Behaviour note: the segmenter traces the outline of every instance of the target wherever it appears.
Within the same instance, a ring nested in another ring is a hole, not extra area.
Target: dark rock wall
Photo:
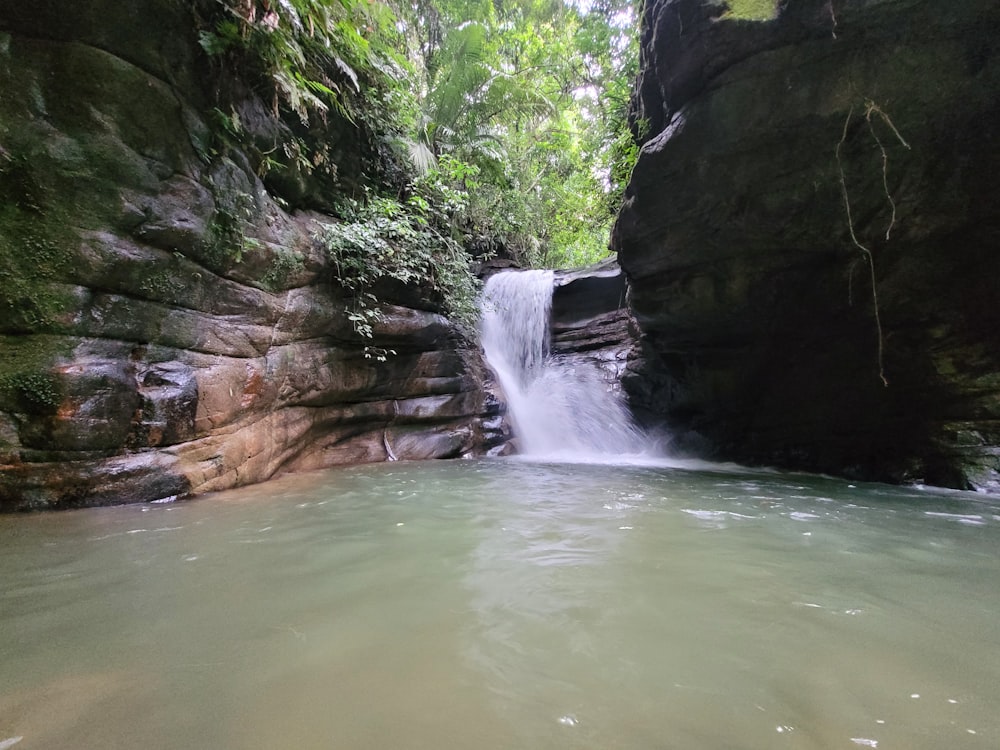
[[[725,20],[720,6],[694,0],[650,0],[645,7],[641,73],[635,110],[636,129],[645,141],[612,239],[631,284],[630,303],[643,334],[643,353],[625,379],[634,404],[651,421],[666,420],[682,445],[721,457],[878,479],[917,480],[950,486],[1000,489],[1000,278],[996,262],[1000,227],[1000,5],[992,0],[787,0],[778,20],[762,23]]]
[[[612,259],[581,270],[555,272],[551,319],[551,353],[554,359],[564,366],[596,366],[601,369],[610,387],[620,389],[621,381],[636,342],[636,335],[627,303],[627,282],[619,265]]]
[[[263,185],[244,152],[218,143],[207,123],[216,83],[199,51],[191,14],[196,2],[0,2],[0,510],[66,507],[149,500],[258,482],[281,472],[352,462],[457,456],[487,448],[498,439],[497,405],[481,390],[481,358],[417,290],[403,290],[384,304],[371,341],[356,335],[344,311],[349,306],[312,234],[316,221],[331,217],[286,206],[311,203],[298,194],[278,195]],[[330,141],[358,145],[361,139],[348,123],[331,123]],[[344,184],[360,181],[358,146],[340,171]],[[244,107],[267,111],[250,97]]]

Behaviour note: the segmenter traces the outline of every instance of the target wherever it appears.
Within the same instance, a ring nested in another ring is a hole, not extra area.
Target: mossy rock
[[[72,232],[48,215],[34,209],[33,184],[22,192],[20,201],[12,196],[27,182],[19,168],[4,169],[0,163],[0,290],[0,333],[30,332],[54,329],[72,308],[73,300],[58,282],[65,276],[71,263],[74,240]]]
[[[56,336],[0,336],[0,412],[19,413],[42,415],[54,413],[61,401],[63,395],[60,381],[55,372],[58,361],[69,353],[69,346],[66,339]]]

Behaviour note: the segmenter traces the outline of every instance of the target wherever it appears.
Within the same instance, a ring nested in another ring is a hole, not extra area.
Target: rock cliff
[[[551,318],[551,354],[558,363],[570,367],[581,364],[600,368],[610,386],[616,389],[620,388],[622,377],[636,341],[626,300],[627,286],[624,274],[615,260],[611,259],[586,268],[573,271],[560,271],[555,273]]]
[[[862,477],[1000,490],[1000,278],[994,261],[1000,237],[1000,6],[992,0],[787,0],[774,21],[752,22],[731,19],[722,4],[692,0],[650,0],[643,11],[642,68],[634,110],[636,129],[644,143],[612,239],[631,284],[630,304],[643,334],[643,351],[625,379],[634,405],[651,421],[666,421],[682,446],[719,457]]]
[[[431,295],[403,287],[380,291],[381,314],[368,340],[358,335],[347,316],[348,302],[314,236],[316,222],[334,220],[310,209],[329,205],[329,195],[287,169],[273,171],[264,183],[245,152],[219,143],[210,123],[217,81],[201,52],[191,14],[201,5],[158,0],[19,3],[0,0],[0,337],[0,510],[52,508],[151,500],[259,482],[281,472],[352,462],[455,456],[484,449],[499,439],[498,406],[481,390],[481,359],[443,316]],[[372,146],[353,124],[332,117],[325,137],[335,168],[334,191],[348,192],[363,183]],[[234,102],[261,142],[286,126],[248,89]]]

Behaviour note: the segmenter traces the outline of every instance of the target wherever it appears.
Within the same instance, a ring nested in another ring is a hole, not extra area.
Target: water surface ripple
[[[835,479],[707,467],[582,465],[486,460],[369,466],[307,474],[188,502],[0,518],[0,748],[215,748],[294,748],[656,749],[1000,748],[1000,510],[974,495],[853,484]]]

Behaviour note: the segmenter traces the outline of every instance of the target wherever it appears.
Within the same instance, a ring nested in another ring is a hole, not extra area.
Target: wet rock
[[[190,178],[175,176],[163,182],[158,193],[147,198],[137,197],[127,205],[137,207],[142,219],[132,231],[135,237],[145,243],[167,251],[193,255],[204,242],[214,207],[210,191]]]
[[[643,63],[636,114],[645,141],[612,240],[630,282],[632,308],[643,342],[624,379],[635,406],[653,422],[664,422],[685,442],[717,457],[879,479],[996,489],[1000,354],[993,342],[1000,323],[1000,278],[990,270],[1000,228],[995,207],[1000,199],[999,181],[1000,7],[982,0],[945,5],[927,0],[809,0],[785,4],[777,20],[761,23],[723,19],[721,7],[690,0],[655,0],[644,8]]]
[[[179,470],[175,460],[161,453],[145,453],[92,460],[47,462],[41,461],[27,461],[4,466],[0,474],[0,506],[6,511],[25,511],[58,508],[89,507],[151,501],[184,496],[192,487],[185,473]]]
[[[627,301],[627,283],[624,273],[613,258],[590,267],[573,271],[556,273],[552,302],[551,322],[552,340],[551,350],[553,357],[570,367],[576,364],[599,367],[612,387],[618,387],[631,351],[636,342]]]
[[[453,458],[461,455],[472,448],[474,444],[474,435],[468,426],[459,425],[449,431],[394,427],[385,432],[385,442],[395,460],[420,460],[436,458]]]
[[[352,190],[365,164],[364,134],[331,116],[326,140],[337,178],[274,174],[267,186],[258,178],[256,148],[282,127],[272,111],[243,91],[248,138],[244,148],[213,146],[206,121],[216,100],[191,13],[212,10],[211,3],[58,3],[0,2],[0,200],[0,405],[0,510],[29,510],[146,501],[260,482],[283,472],[365,461],[478,454],[502,444],[495,403],[483,388],[484,370],[478,351],[443,317],[427,289],[381,289],[381,315],[368,339],[355,332],[333,269],[313,238],[316,222],[336,219],[290,206],[328,206],[336,189]]]
[[[178,444],[192,439],[197,435],[195,425],[199,393],[195,369],[189,365],[173,361],[155,364],[137,373],[138,390],[141,400],[141,421],[137,428],[136,443],[146,447],[154,447]]]

